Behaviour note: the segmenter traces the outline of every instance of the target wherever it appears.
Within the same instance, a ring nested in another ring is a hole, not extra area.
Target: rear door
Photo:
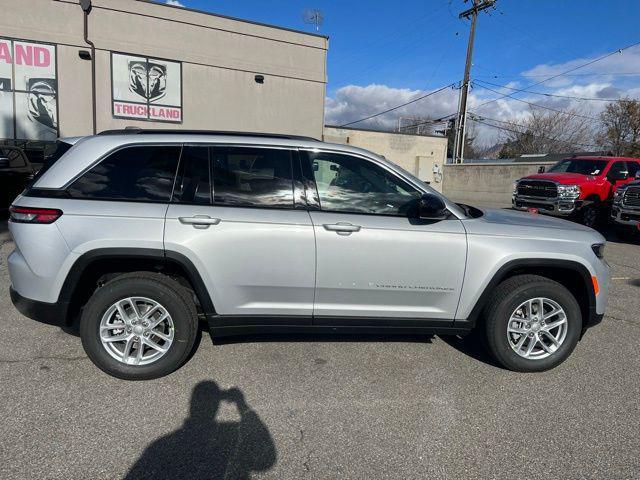
[[[234,316],[232,323],[265,324],[310,323],[313,306],[315,271],[315,248],[314,233],[309,214],[294,198],[294,172],[299,172],[300,166],[296,149],[253,146],[213,146],[194,144],[185,145],[172,201],[167,211],[165,230],[165,249],[187,256],[199,271],[210,293],[218,316]]]
[[[311,212],[317,242],[317,265],[314,324],[387,324],[397,326],[406,324],[406,319],[417,319],[419,325],[427,325],[430,319],[440,323],[454,320],[462,285],[466,259],[466,236],[462,223],[455,217],[440,221],[427,221],[416,219],[417,203],[422,193],[414,187],[383,166],[363,157],[320,151],[306,151],[303,157],[303,170],[311,180],[308,185],[307,198],[317,209]]]

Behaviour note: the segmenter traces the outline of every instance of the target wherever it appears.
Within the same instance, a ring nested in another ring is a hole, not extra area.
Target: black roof
[[[174,129],[145,129],[133,127],[128,127],[124,129],[120,129],[104,130],[97,135],[121,135],[126,134],[130,135],[143,134],[187,134],[204,135],[220,135],[244,137],[255,137],[298,140],[312,141],[317,142],[318,140],[311,137],[291,135],[259,132],[226,131],[210,130],[196,130]]]

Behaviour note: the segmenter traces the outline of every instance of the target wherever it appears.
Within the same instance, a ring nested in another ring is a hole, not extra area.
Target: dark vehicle
[[[13,200],[23,191],[26,186],[34,177],[36,170],[32,163],[28,159],[21,148],[9,146],[0,146],[0,215],[4,215],[7,211]]]
[[[618,237],[624,239],[628,239],[637,238],[640,234],[640,170],[636,175],[636,180],[620,188],[615,192],[611,214],[611,218],[614,223]]]

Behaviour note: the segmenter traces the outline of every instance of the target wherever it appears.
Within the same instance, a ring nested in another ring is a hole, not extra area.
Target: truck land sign
[[[112,69],[112,111],[114,117],[176,123],[182,123],[182,104],[181,63],[126,54],[112,53],[111,57]]]
[[[0,139],[55,140],[58,135],[57,83],[56,74],[56,49],[53,45],[0,38]]]

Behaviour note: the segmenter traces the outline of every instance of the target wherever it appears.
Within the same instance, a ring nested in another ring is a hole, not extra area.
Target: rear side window
[[[170,198],[181,148],[180,146],[129,146],[121,149],[113,153],[83,175],[68,188],[68,192],[72,197],[90,199],[168,202]]]
[[[221,206],[233,206],[287,208],[293,208],[292,152],[288,150],[242,147],[213,147],[211,150],[213,170],[214,194],[214,204]]]

